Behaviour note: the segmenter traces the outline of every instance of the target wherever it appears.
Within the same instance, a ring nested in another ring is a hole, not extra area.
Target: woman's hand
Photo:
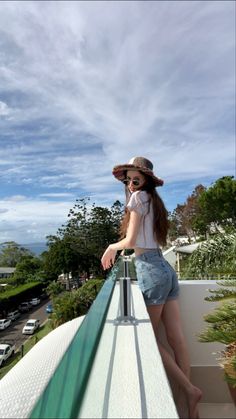
[[[104,270],[109,269],[114,263],[117,251],[112,249],[111,244],[106,250],[103,255],[101,260],[102,266]]]

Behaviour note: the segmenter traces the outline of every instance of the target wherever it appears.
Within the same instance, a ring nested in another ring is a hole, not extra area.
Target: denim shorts
[[[146,305],[159,305],[164,304],[167,300],[177,299],[179,292],[179,286],[176,273],[169,263],[164,258],[160,249],[156,249],[144,253],[135,257],[135,264],[138,283],[143,295]]]

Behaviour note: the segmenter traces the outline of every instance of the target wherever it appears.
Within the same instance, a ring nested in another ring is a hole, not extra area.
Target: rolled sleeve
[[[137,191],[133,193],[132,194],[127,205],[128,210],[130,211],[134,210],[135,211],[141,215],[146,215],[148,211],[149,203],[149,201],[147,193],[144,191]]]

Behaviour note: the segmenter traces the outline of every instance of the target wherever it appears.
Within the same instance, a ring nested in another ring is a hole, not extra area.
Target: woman
[[[125,184],[127,202],[125,215],[121,226],[122,240],[109,245],[102,257],[101,261],[104,269],[109,269],[114,263],[117,251],[125,249],[135,249],[135,263],[138,282],[141,289],[166,371],[178,384],[185,394],[188,407],[188,417],[192,419],[198,418],[198,403],[201,397],[201,391],[190,382],[190,368],[189,359],[180,319],[180,312],[177,298],[179,289],[176,273],[163,257],[159,245],[164,246],[166,242],[168,227],[168,214],[163,202],[157,193],[155,187],[163,185],[163,180],[154,175],[152,162],[143,157],[135,157],[127,164],[115,166],[113,170],[113,175]],[[161,318],[165,327],[168,342],[173,350],[175,360],[158,341],[158,327]]]

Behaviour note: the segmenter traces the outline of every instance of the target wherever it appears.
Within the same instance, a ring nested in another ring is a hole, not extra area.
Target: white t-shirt
[[[150,249],[159,247],[157,242],[154,237],[153,232],[153,207],[152,202],[149,203],[149,197],[146,191],[137,191],[132,193],[128,203],[127,208],[131,211],[133,210],[137,212],[142,215],[140,226],[136,240],[135,247],[146,248]]]

